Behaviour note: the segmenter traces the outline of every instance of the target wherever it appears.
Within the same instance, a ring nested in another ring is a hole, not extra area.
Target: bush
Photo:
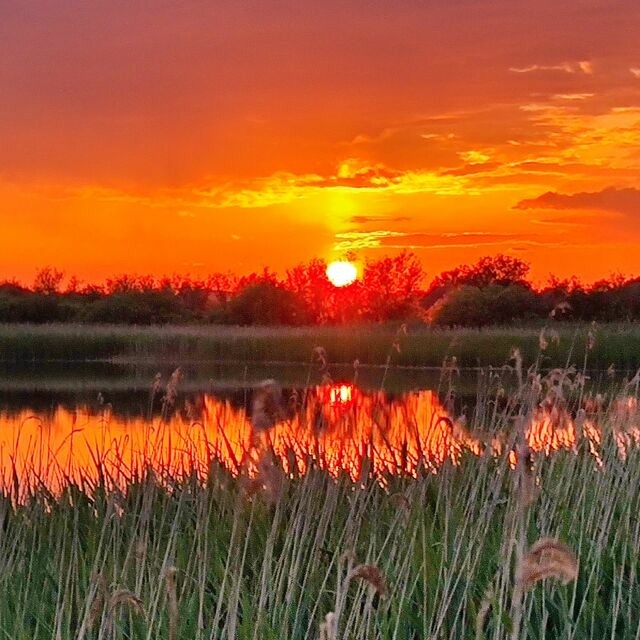
[[[62,308],[57,297],[38,293],[31,293],[16,295],[0,293],[0,322],[19,322],[42,323],[61,321],[70,319],[67,314],[66,309]]]
[[[541,316],[544,312],[538,296],[526,286],[518,285],[492,285],[482,288],[471,286],[462,286],[450,292],[438,303],[432,314],[432,320],[435,324],[447,326],[472,326],[479,327],[491,324],[507,324],[517,320],[530,319]]]
[[[81,320],[87,322],[122,324],[165,324],[183,321],[191,319],[178,300],[170,292],[156,291],[145,291],[114,294],[88,304],[82,312]]]

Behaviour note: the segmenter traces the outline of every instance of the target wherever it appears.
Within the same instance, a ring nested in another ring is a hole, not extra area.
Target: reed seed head
[[[110,615],[114,613],[115,609],[120,606],[128,606],[136,613],[143,617],[146,617],[146,612],[142,600],[132,592],[126,589],[118,589],[110,596],[108,609]]]
[[[566,584],[577,579],[578,571],[578,563],[574,554],[567,545],[553,538],[542,538],[535,543],[523,559],[518,572],[518,581],[525,591],[533,587],[538,582],[547,578],[555,578]]]
[[[337,621],[336,616],[334,612],[330,612],[325,615],[325,620],[320,626],[320,640],[337,640]]]
[[[379,568],[374,565],[362,564],[355,567],[348,575],[348,581],[355,579],[360,579],[366,581],[371,585],[381,598],[386,598],[388,595],[388,588],[384,576]]]

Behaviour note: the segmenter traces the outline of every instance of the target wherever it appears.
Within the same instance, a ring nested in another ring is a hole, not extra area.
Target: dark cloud
[[[633,215],[640,213],[640,189],[608,187],[602,190],[593,192],[581,192],[573,194],[565,194],[549,191],[535,198],[522,200],[515,205],[516,209],[526,210],[531,209],[580,210],[601,210]]]

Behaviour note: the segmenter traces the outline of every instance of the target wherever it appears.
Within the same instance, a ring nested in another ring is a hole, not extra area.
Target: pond
[[[277,465],[289,474],[303,473],[312,465],[336,475],[344,472],[356,479],[366,473],[378,476],[434,472],[447,461],[457,465],[463,455],[498,454],[513,445],[511,438],[519,408],[512,397],[516,382],[514,371],[359,368],[319,368],[314,367],[195,363],[179,368],[172,365],[120,366],[104,363],[49,363],[4,364],[0,385],[0,484],[21,499],[38,489],[57,493],[72,482],[89,491],[102,480],[118,488],[141,479],[150,467],[163,477],[172,478],[195,474],[204,479],[211,464],[220,464],[235,474],[259,477],[269,465]],[[584,436],[595,453],[600,439],[598,392],[613,385],[594,375],[571,390],[584,407],[591,400],[589,411],[572,411],[568,403],[549,402],[552,384],[527,424],[528,441],[534,451],[573,449]],[[615,410],[626,414],[625,438],[634,438],[636,399],[630,394],[622,405],[618,393]]]

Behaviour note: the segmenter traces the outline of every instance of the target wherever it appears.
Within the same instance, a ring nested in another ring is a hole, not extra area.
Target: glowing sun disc
[[[343,287],[352,284],[357,278],[358,274],[356,266],[352,263],[347,261],[334,261],[328,265],[326,273],[329,280],[335,287]]]

